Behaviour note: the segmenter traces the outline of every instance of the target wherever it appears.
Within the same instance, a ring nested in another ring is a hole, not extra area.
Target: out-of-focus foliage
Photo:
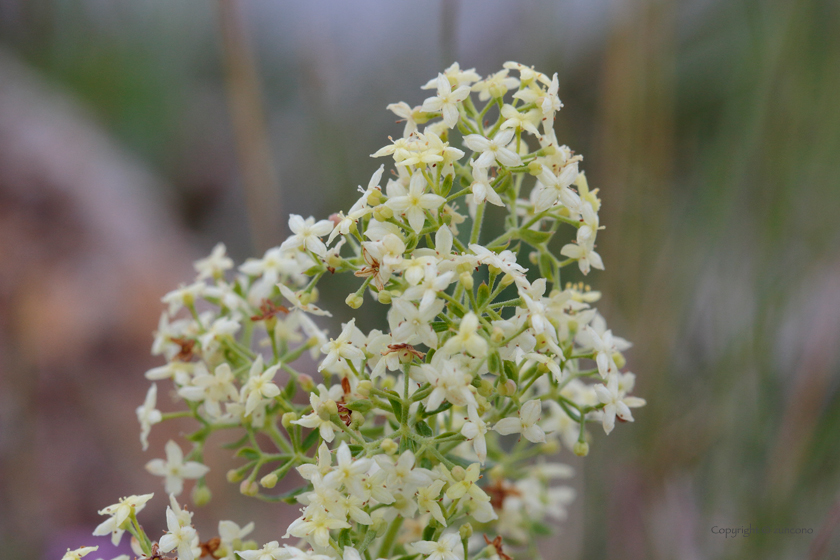
[[[448,2],[383,8],[375,3],[241,2],[256,55],[272,155],[283,193],[277,220],[290,212],[321,217],[353,200],[353,189],[377,167],[367,156],[400,128],[382,109],[392,101],[422,102],[414,88],[454,59],[483,73],[510,59],[560,72],[560,96],[566,103],[556,126],[571,147],[585,154],[589,184],[606,192],[600,249],[610,273],[590,276],[619,332],[635,342],[628,359],[650,404],[637,415],[637,429],[601,444],[585,464],[581,504],[557,539],[564,558],[805,558],[840,554],[838,518],[840,401],[838,341],[840,337],[840,105],[840,3],[824,0],[726,2],[634,0],[627,2]],[[142,387],[122,381],[139,379],[148,340],[123,334],[120,345],[96,335],[117,324],[114,305],[89,298],[86,335],[51,328],[53,318],[76,284],[97,292],[105,272],[70,278],[75,254],[93,255],[76,266],[115,262],[117,252],[90,240],[109,236],[132,216],[148,231],[165,232],[142,245],[157,279],[130,286],[125,296],[137,308],[151,307],[173,276],[187,281],[189,260],[223,240],[240,260],[253,253],[230,113],[215,3],[4,1],[0,2],[0,54],[27,72],[27,91],[48,91],[59,99],[30,95],[31,115],[46,114],[40,125],[63,122],[68,98],[85,108],[75,116],[111,145],[97,157],[78,155],[85,162],[126,162],[143,167],[155,180],[113,170],[113,182],[155,201],[140,212],[129,195],[103,207],[74,163],[74,141],[52,144],[23,171],[0,167],[0,329],[0,433],[0,547],[9,558],[57,557],[72,527],[92,524],[81,516],[115,501],[122,489],[143,492],[154,482],[141,475],[133,407],[142,400]],[[724,540],[712,526],[811,527],[812,535],[755,535]],[[10,118],[0,98],[0,162],[18,161],[10,131],[35,129]],[[64,361],[25,341],[72,342],[78,353]],[[124,387],[125,411],[102,412],[96,403]],[[157,309],[128,323],[120,333],[152,331]],[[108,441],[92,451],[90,438],[73,442],[72,433],[100,433]],[[0,79],[7,89],[24,81],[5,63]],[[6,426],[28,427],[36,446],[8,434]],[[40,487],[38,476],[65,490],[57,498]],[[62,418],[74,418],[73,430],[57,433],[52,427]],[[622,459],[607,463],[598,455],[605,444]],[[20,314],[35,309],[48,319],[27,322]],[[63,128],[63,137],[46,127],[45,137],[82,138]],[[266,523],[258,539],[276,536]],[[101,450],[123,445],[118,458]],[[811,543],[822,532],[826,547]]]

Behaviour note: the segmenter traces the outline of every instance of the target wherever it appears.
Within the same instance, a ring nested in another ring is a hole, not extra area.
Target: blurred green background
[[[368,156],[401,130],[384,105],[401,100],[417,105],[427,96],[418,87],[455,60],[486,75],[512,59],[561,76],[557,137],[585,157],[583,169],[604,200],[599,250],[608,268],[586,279],[605,294],[600,308],[615,331],[634,342],[628,362],[649,405],[607,439],[597,432],[590,458],[560,457],[578,469],[578,499],[545,558],[664,559],[840,558],[840,56],[840,3],[829,0],[628,0],[508,1],[448,0],[421,3],[242,1],[172,2],[0,0],[0,548],[3,559],[59,558],[65,548],[90,543],[97,511],[123,494],[157,491],[147,517],[162,527],[163,491],[142,467],[178,429],[153,431],[151,452],[141,454],[133,411],[145,394],[144,370],[157,364],[147,355],[164,292],[191,278],[190,262],[222,240],[239,262],[283,240],[288,212],[324,217],[349,205],[378,165]],[[225,458],[219,453],[211,482],[216,498],[197,518],[211,532],[218,518],[257,519],[259,540],[278,538],[286,526],[275,508],[244,499],[224,483]],[[761,535],[725,539],[711,528],[745,526],[811,528],[811,535]],[[343,296],[325,294],[325,305],[341,309]]]

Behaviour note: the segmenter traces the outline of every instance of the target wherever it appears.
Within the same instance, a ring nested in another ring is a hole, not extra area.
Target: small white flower
[[[178,495],[182,492],[184,479],[197,479],[203,477],[210,469],[203,464],[193,461],[184,462],[183,452],[176,442],[169,440],[165,446],[166,460],[156,459],[149,461],[146,465],[145,469],[153,475],[165,477],[165,489],[168,494]]]
[[[92,552],[98,550],[98,545],[93,547],[81,547],[75,550],[66,549],[67,551],[62,558],[62,560],[79,560],[83,557]]]
[[[270,367],[263,371],[264,366],[261,354],[255,360],[250,369],[248,380],[242,388],[240,397],[242,402],[245,403],[245,416],[249,415],[261,404],[264,399],[272,399],[280,394],[280,388],[272,381],[280,367],[279,364]]]
[[[148,391],[143,405],[136,409],[137,418],[141,426],[141,432],[140,437],[143,451],[147,450],[148,446],[148,437],[152,425],[159,423],[162,419],[162,415],[160,411],[156,409],[157,387],[153,382]]]
[[[136,513],[142,510],[154,494],[153,493],[142,495],[134,495],[123,498],[117,503],[106,507],[98,512],[101,515],[109,515],[109,518],[97,526],[93,533],[94,536],[103,536],[110,533],[112,544],[117,547],[124,532],[124,524],[129,518],[132,512]]]
[[[469,421],[462,426],[461,433],[467,440],[472,441],[474,450],[481,463],[484,464],[487,455],[487,451],[485,435],[487,432],[487,427],[485,423],[478,414],[476,407],[469,405],[468,410]]]
[[[516,89],[519,85],[519,80],[508,76],[510,70],[504,69],[471,86],[472,92],[479,92],[479,100],[486,101],[492,98],[496,99],[504,97],[510,89]]]
[[[600,403],[605,404],[603,411],[603,426],[606,434],[608,434],[614,429],[616,416],[623,421],[632,422],[634,421],[630,408],[640,407],[646,404],[645,400],[637,397],[629,396],[625,396],[619,388],[619,378],[617,374],[609,374],[606,386],[602,384],[595,385],[594,388]]]
[[[541,402],[538,400],[532,400],[525,403],[520,410],[517,418],[511,417],[503,419],[498,422],[494,425],[493,430],[503,435],[518,433],[533,443],[546,443],[545,433],[541,427],[536,423],[540,420],[541,410]]]
[[[585,325],[578,334],[578,342],[585,346],[592,349],[595,354],[595,360],[597,364],[599,372],[602,378],[606,378],[609,373],[614,373],[619,372],[613,355],[627,349],[632,345],[627,341],[620,337],[613,336],[611,330],[606,330],[600,334],[595,329],[588,325]]]
[[[446,481],[438,479],[429,486],[419,488],[417,498],[420,513],[429,513],[444,527],[448,526],[446,521],[439,503],[438,503],[442,489]]]
[[[460,537],[456,532],[443,535],[438,541],[421,541],[411,544],[411,547],[418,552],[426,556],[428,560],[463,560],[463,548],[461,544]]]
[[[478,333],[479,329],[479,319],[473,312],[469,312],[462,318],[458,333],[446,341],[442,351],[451,354],[462,352],[466,352],[475,357],[480,358],[484,357],[487,352],[487,341]]]
[[[210,374],[204,367],[193,377],[189,385],[179,389],[178,394],[186,400],[198,402],[203,402],[207,414],[213,418],[222,417],[221,402],[234,401],[240,396],[234,384],[235,378],[228,363],[225,362],[216,367],[214,374]]]
[[[335,436],[335,430],[339,428],[329,419],[329,415],[324,406],[326,403],[315,391],[310,394],[310,402],[313,412],[293,422],[294,423],[312,429],[318,429],[323,440],[327,442],[332,442]]]
[[[167,525],[167,531],[159,541],[160,550],[165,553],[177,549],[178,560],[194,560],[195,556],[194,551],[194,546],[197,545],[198,536],[195,530],[183,516],[179,516],[173,511],[171,507],[167,507],[166,513]]]
[[[218,533],[221,541],[227,550],[227,554],[225,558],[228,560],[235,560],[235,554],[233,549],[235,540],[241,541],[254,530],[254,522],[249,523],[243,527],[232,521],[226,520],[221,520],[218,526]]]
[[[472,377],[469,373],[460,368],[454,360],[434,359],[438,357],[437,353],[430,364],[423,364],[421,368],[427,380],[434,388],[426,403],[426,410],[431,411],[438,409],[445,400],[456,406],[463,406],[468,405],[477,406],[471,385]]]
[[[294,233],[281,244],[280,249],[284,250],[300,248],[304,248],[319,256],[324,256],[327,252],[325,244],[319,238],[329,235],[333,229],[333,223],[328,220],[321,220],[316,223],[314,218],[310,217],[304,220],[300,215],[291,214],[289,221],[289,228]]]
[[[328,474],[324,478],[324,484],[336,489],[343,487],[348,491],[359,496],[363,495],[362,483],[368,470],[373,462],[371,459],[363,458],[353,460],[351,452],[346,442],[342,442],[336,453],[337,463],[336,467]]]
[[[398,103],[387,105],[386,109],[392,112],[406,122],[405,126],[403,136],[407,137],[413,133],[417,132],[417,122],[416,120],[419,116],[422,110],[420,106],[413,108],[403,101]]]
[[[343,520],[337,519],[325,510],[319,508],[312,512],[308,512],[304,517],[300,518],[291,524],[288,529],[287,534],[301,538],[305,538],[318,547],[325,548],[329,546],[330,536],[330,530],[350,528],[350,525]]]
[[[589,274],[590,267],[595,268],[600,270],[604,270],[604,264],[599,254],[594,250],[594,246],[589,242],[583,243],[573,243],[567,244],[561,248],[561,254],[572,259],[577,260],[580,271],[584,274]]]
[[[476,152],[482,152],[476,161],[476,164],[482,167],[488,167],[500,163],[506,167],[510,167],[522,165],[521,157],[512,150],[507,147],[513,139],[515,131],[510,129],[500,130],[492,139],[476,134],[467,135],[464,139],[464,143],[467,147]]]
[[[364,352],[353,344],[351,338],[359,330],[355,326],[355,319],[353,319],[344,325],[341,335],[336,339],[332,339],[321,347],[321,352],[327,355],[318,368],[318,372],[331,367],[343,359],[348,360],[360,360],[364,359]],[[363,336],[358,332],[359,336]]]
[[[221,278],[224,274],[224,272],[232,268],[234,263],[226,254],[226,246],[222,243],[218,243],[213,249],[209,256],[194,263],[194,267],[198,274],[197,279],[202,280],[208,278]]]
[[[488,168],[479,164],[478,160],[473,160],[471,163],[473,169],[472,174],[474,180],[470,187],[476,204],[482,204],[485,200],[490,203],[501,207],[505,206],[500,197],[493,187],[488,176]]]
[[[277,286],[283,296],[296,308],[313,315],[332,317],[331,312],[325,311],[310,303],[304,304],[299,295],[284,284],[277,284]]]
[[[387,188],[389,198],[386,205],[396,213],[406,216],[407,220],[414,231],[418,232],[422,229],[426,219],[425,210],[436,209],[446,202],[443,197],[430,193],[426,193],[426,180],[421,173],[416,172],[411,179],[408,189],[397,182],[390,182]]]
[[[519,128],[527,131],[535,136],[539,137],[540,134],[536,124],[540,122],[541,115],[537,109],[533,109],[524,113],[520,112],[510,104],[504,104],[501,110],[502,115],[506,120],[501,124],[501,129],[514,129]]]
[[[461,86],[453,91],[448,79],[444,74],[439,74],[437,81],[437,95],[426,99],[421,108],[424,112],[442,113],[443,121],[447,127],[452,128],[456,125],[459,117],[459,113],[457,105],[468,97],[470,93],[470,87],[466,86]]]

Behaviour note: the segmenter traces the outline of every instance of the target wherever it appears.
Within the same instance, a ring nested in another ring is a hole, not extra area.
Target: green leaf
[[[398,397],[394,397],[388,396],[388,399],[391,405],[397,420],[400,424],[403,420],[403,409],[402,404]]]
[[[539,266],[540,272],[542,277],[548,280],[552,280],[554,277],[554,262],[552,258],[549,254],[545,252],[541,252],[539,259]]]
[[[258,451],[253,448],[249,447],[243,447],[236,452],[235,456],[239,457],[243,457],[249,460],[256,460],[260,459],[261,455]]]
[[[310,449],[317,441],[319,437],[319,430],[316,429],[311,431],[307,436],[302,443],[302,448],[304,452]]]
[[[549,240],[552,234],[551,232],[544,232],[527,229],[519,229],[517,236],[518,238],[535,247],[537,247]]]
[[[360,399],[352,402],[345,405],[349,410],[353,411],[357,411],[364,414],[368,412],[374,405],[368,400],[364,400]]]
[[[448,325],[446,322],[442,321],[436,321],[431,323],[432,326],[436,333],[437,332],[442,332],[447,330],[448,329]]]
[[[517,383],[519,379],[519,373],[518,369],[514,363],[510,361],[504,361],[503,364],[504,373],[506,377],[512,380]]]
[[[415,428],[417,432],[421,435],[425,437],[430,437],[434,434],[432,430],[424,421],[420,421],[415,424]]]
[[[490,289],[486,282],[482,282],[477,291],[476,298],[476,302],[480,310],[485,304],[488,300],[490,296]]]
[[[269,502],[284,502],[290,504],[297,504],[296,496],[297,496],[305,492],[311,491],[312,486],[309,484],[303,486],[275,496],[269,496],[261,495],[260,499]]]
[[[246,443],[249,439],[247,434],[240,439],[230,443],[222,444],[221,447],[228,449],[236,449],[240,447]]]
[[[489,354],[488,359],[488,368],[491,373],[500,374],[502,365],[500,356],[498,351],[494,351]]]
[[[453,182],[454,174],[451,174],[446,176],[441,186],[440,194],[445,197],[450,193]]]
[[[451,408],[453,403],[446,402],[437,409],[432,411],[425,411],[420,414],[423,418],[431,416],[438,414]]]
[[[283,396],[287,401],[291,401],[296,393],[297,385],[294,380],[295,379],[290,379],[284,390]]]

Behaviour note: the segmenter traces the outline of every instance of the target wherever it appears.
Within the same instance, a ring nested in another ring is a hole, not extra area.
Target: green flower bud
[[[226,474],[227,481],[231,483],[235,483],[241,481],[245,474],[240,473],[237,469],[230,469]]]
[[[528,166],[528,172],[533,176],[539,176],[542,172],[543,166],[537,161],[531,161]]]
[[[367,397],[370,395],[370,391],[373,387],[373,383],[369,380],[361,380],[357,386],[356,391],[360,396]]]
[[[296,421],[298,418],[297,414],[293,412],[288,412],[283,414],[281,418],[281,422],[284,428],[288,430],[292,427],[292,422]]]
[[[587,442],[583,441],[579,441],[575,443],[573,449],[573,453],[580,457],[584,457],[588,455],[589,451],[589,446]]]
[[[389,455],[391,455],[397,452],[399,448],[398,444],[390,438],[386,438],[381,442],[380,446],[383,451]]]
[[[393,217],[394,214],[392,209],[389,207],[384,205],[380,205],[375,207],[373,211],[373,216],[375,220],[382,222],[386,221]]]
[[[452,478],[458,482],[465,480],[466,473],[465,469],[457,464],[451,471]]]
[[[316,389],[316,384],[311,376],[307,374],[300,374],[297,380],[302,390],[306,392],[311,392]]]
[[[350,416],[351,420],[350,428],[356,430],[364,424],[365,420],[365,416],[361,412],[357,411],[353,411]]]
[[[240,493],[244,495],[252,497],[258,495],[258,487],[256,483],[251,480],[244,480],[240,485]]]
[[[387,305],[391,304],[392,298],[391,293],[386,290],[382,290],[377,294],[377,298],[380,303]]]
[[[470,523],[466,523],[459,528],[459,534],[462,540],[469,539],[473,534],[473,529]]]
[[[459,279],[460,283],[468,290],[473,290],[474,281],[473,276],[471,272],[464,272],[460,274]]]
[[[517,387],[516,383],[513,380],[509,379],[504,382],[499,384],[498,389],[498,393],[502,396],[507,397],[511,396],[516,393]]]
[[[362,305],[364,301],[362,296],[355,294],[357,293],[353,293],[348,295],[344,302],[353,309],[359,309]]]
[[[274,473],[270,473],[264,476],[260,481],[260,485],[266,488],[270,489],[275,487],[278,481],[278,476]]]
[[[192,491],[192,500],[194,504],[198,507],[205,505],[211,501],[212,494],[209,488],[205,485],[195,485]]]

